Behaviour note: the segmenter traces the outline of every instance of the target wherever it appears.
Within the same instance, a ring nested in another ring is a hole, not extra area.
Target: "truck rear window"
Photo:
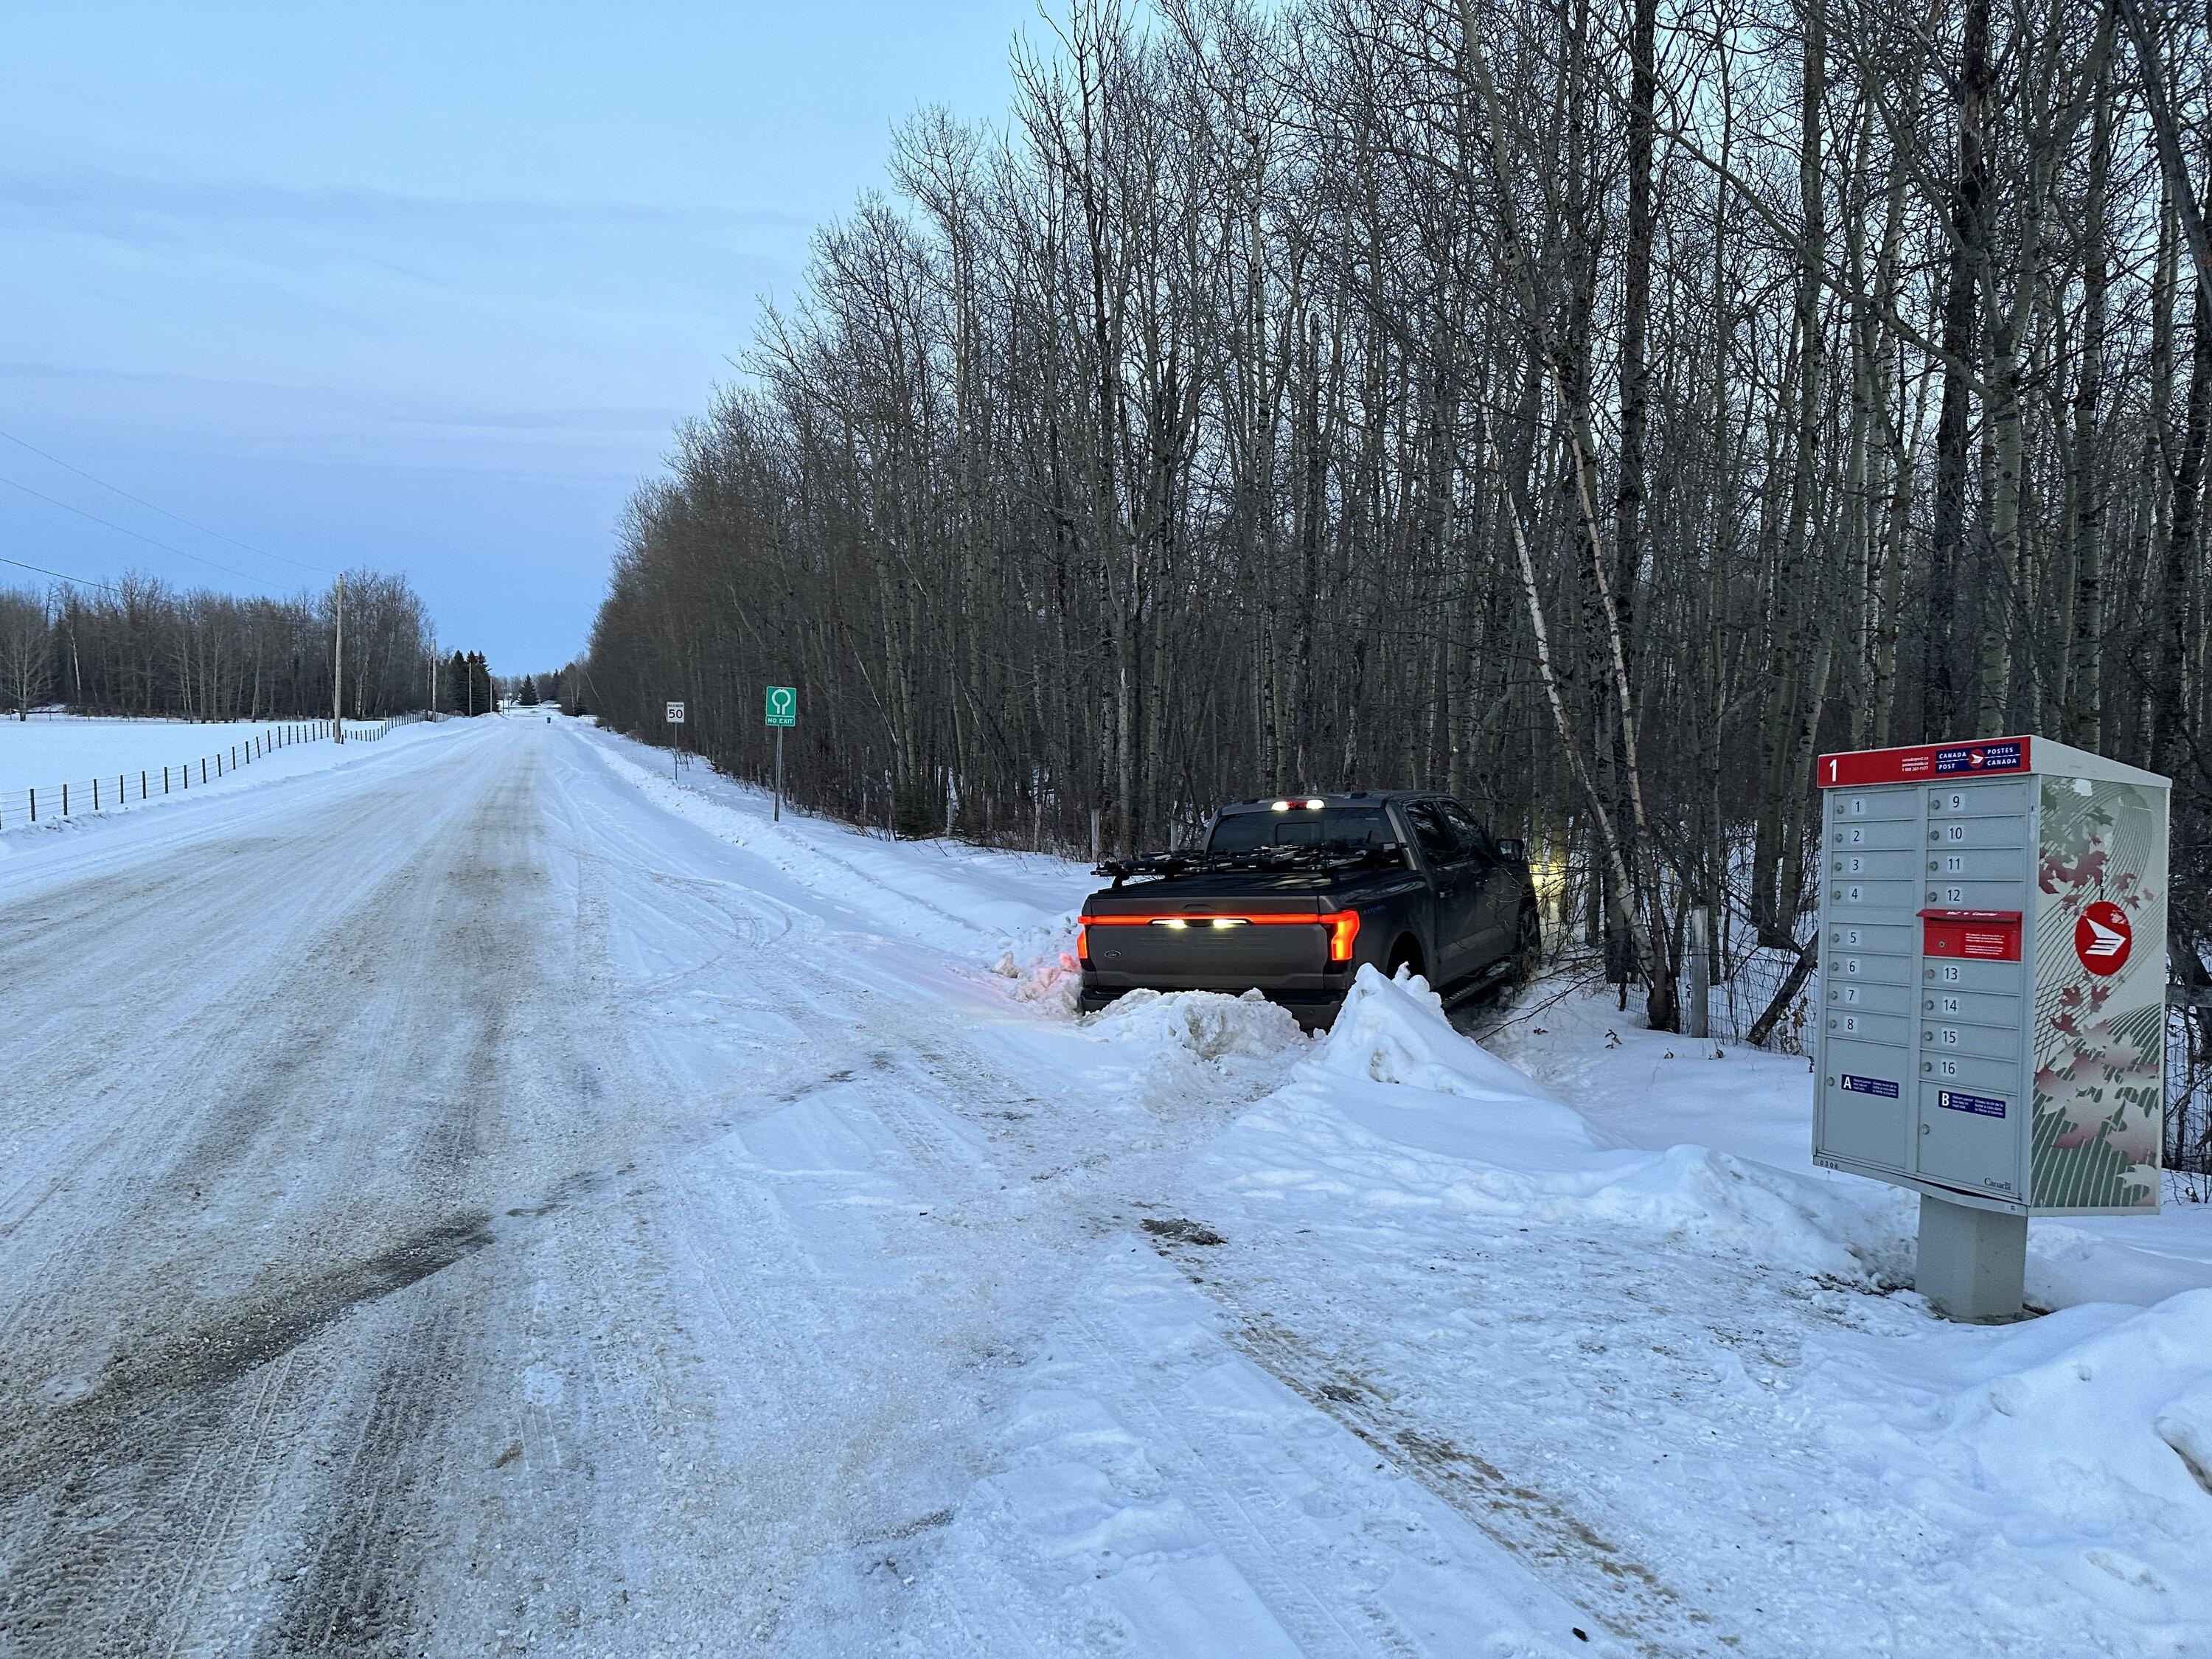
[[[1206,849],[1215,854],[1250,852],[1271,846],[1317,847],[1348,852],[1391,844],[1398,840],[1385,811],[1379,807],[1328,807],[1316,811],[1300,806],[1281,812],[1267,810],[1229,814],[1217,822]]]

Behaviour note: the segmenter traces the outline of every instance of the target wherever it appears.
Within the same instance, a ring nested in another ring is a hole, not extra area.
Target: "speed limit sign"
[[[671,701],[665,704],[665,718],[669,724],[684,724],[686,718],[686,707],[684,702]]]

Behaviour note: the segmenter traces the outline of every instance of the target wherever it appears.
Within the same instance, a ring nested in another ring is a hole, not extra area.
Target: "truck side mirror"
[[[1522,861],[1525,857],[1525,842],[1516,838],[1498,840],[1496,844],[1502,859],[1510,862]]]

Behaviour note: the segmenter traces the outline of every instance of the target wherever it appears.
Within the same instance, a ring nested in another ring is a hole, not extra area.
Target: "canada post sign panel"
[[[2036,1214],[2130,1213],[2157,1208],[2163,1126],[2168,780],[2076,749],[2026,736],[1823,756],[1815,1161],[1941,1196]]]

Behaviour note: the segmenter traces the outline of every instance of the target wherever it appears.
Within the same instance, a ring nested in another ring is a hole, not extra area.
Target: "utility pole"
[[[333,742],[342,744],[343,741],[342,699],[343,671],[343,576],[341,572],[337,580],[337,615],[334,659],[333,713]]]

